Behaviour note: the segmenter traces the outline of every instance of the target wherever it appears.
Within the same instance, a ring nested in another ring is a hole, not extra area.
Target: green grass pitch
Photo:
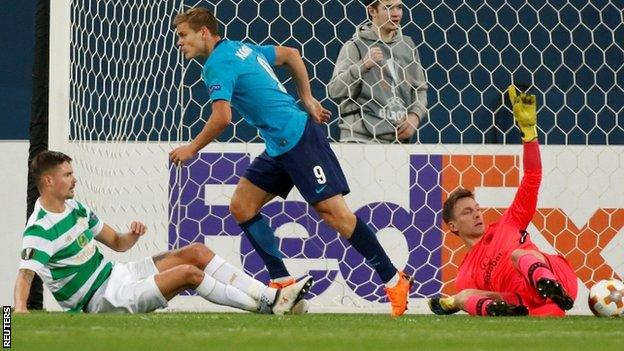
[[[131,315],[127,314],[77,314],[40,313],[12,316],[12,349],[19,350],[228,350],[349,350],[524,350],[564,350],[587,351],[622,350],[624,346],[624,318],[602,319],[589,316],[572,316],[561,319],[513,318],[475,318],[464,315],[449,316],[407,315],[395,320],[386,315],[354,314],[310,314],[302,316],[270,316],[236,313],[158,313]]]

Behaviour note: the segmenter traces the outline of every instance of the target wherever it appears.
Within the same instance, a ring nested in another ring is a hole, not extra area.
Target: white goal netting
[[[624,275],[624,124],[624,3],[620,1],[404,1],[402,34],[414,39],[426,77],[428,117],[421,122],[412,144],[380,145],[339,144],[338,107],[327,91],[339,50],[365,19],[366,11],[360,0],[190,1],[56,0],[52,0],[50,146],[72,155],[79,180],[78,197],[92,206],[103,220],[122,229],[135,218],[147,222],[150,232],[129,254],[112,256],[125,261],[200,241],[262,281],[269,280],[261,261],[227,210],[234,186],[251,160],[263,150],[259,135],[237,115],[224,134],[184,168],[170,167],[166,156],[170,149],[195,137],[211,112],[201,74],[201,62],[182,60],[171,24],[176,13],[199,4],[215,11],[225,38],[299,47],[308,68],[314,95],[335,114],[326,129],[353,191],[347,198],[350,207],[374,228],[396,266],[417,277],[409,311],[426,312],[423,298],[454,291],[454,275],[465,252],[457,239],[442,225],[441,205],[449,192],[460,186],[476,189],[477,199],[493,221],[510,202],[521,177],[520,140],[503,93],[510,82],[527,87],[538,96],[544,176],[537,213],[528,231],[543,251],[563,254],[577,270],[580,290],[575,312],[586,313],[587,288],[599,279]],[[286,200],[274,200],[263,211],[277,235],[289,269],[294,275],[313,274],[317,281],[311,292],[311,311],[350,312],[387,312],[387,302],[373,269],[343,240],[323,223],[295,190]],[[173,300],[171,309],[202,310],[219,309],[189,294]],[[284,70],[276,71],[291,93],[296,89]]]

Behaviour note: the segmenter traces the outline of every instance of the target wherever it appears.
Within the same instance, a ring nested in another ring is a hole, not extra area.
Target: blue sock
[[[287,270],[283,262],[281,253],[276,243],[274,232],[259,212],[255,217],[243,223],[239,224],[250,241],[255,250],[261,257],[269,273],[271,279],[275,279],[288,276],[290,275]]]
[[[349,241],[356,250],[365,257],[367,261],[376,271],[385,284],[397,274],[397,270],[391,262],[389,258],[380,244],[375,234],[369,226],[364,223],[361,219],[356,217],[357,219],[354,231]]]

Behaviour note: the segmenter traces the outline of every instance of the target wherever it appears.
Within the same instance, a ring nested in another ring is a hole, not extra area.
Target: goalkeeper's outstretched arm
[[[517,96],[515,87],[511,85],[508,90],[513,109],[514,118],[521,131],[524,145],[523,150],[523,162],[524,174],[513,201],[509,208],[504,215],[512,219],[520,229],[526,229],[533,217],[537,207],[538,194],[542,176],[541,158],[538,141],[537,131],[536,96],[523,93]]]

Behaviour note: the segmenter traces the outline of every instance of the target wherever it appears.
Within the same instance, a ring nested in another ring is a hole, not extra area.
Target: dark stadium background
[[[28,126],[30,118],[30,113],[32,80],[31,75],[32,71],[34,42],[35,0],[3,0],[0,6],[0,123],[0,140],[21,140],[28,139]]]
[[[527,1],[539,11],[520,11],[517,19],[511,8],[516,8],[515,4],[499,0],[489,1],[485,7],[481,1],[447,1],[441,7],[437,1],[427,0],[417,3],[412,12],[404,15],[411,23],[405,26],[405,34],[412,36],[417,45],[431,86],[429,93],[430,121],[419,130],[419,141],[423,143],[498,143],[517,139],[511,126],[511,116],[506,109],[501,109],[501,93],[512,80],[517,83],[529,83],[533,74],[534,86],[544,107],[540,111],[540,127],[545,134],[541,141],[550,144],[624,144],[622,109],[624,105],[624,75],[622,71],[622,50],[612,44],[624,42],[624,31],[618,11],[605,11],[600,15],[587,1],[571,0],[570,4],[582,9],[580,19],[569,6],[560,9],[560,19],[553,8],[566,3],[558,0],[545,7],[543,1]],[[246,23],[250,23],[251,40],[261,43],[273,43],[277,40],[301,48],[309,62],[316,64],[316,78],[312,83],[314,93],[336,112],[326,95],[323,84],[329,81],[341,43],[351,37],[354,24],[363,20],[364,10],[356,1],[347,7],[349,21],[345,20],[340,0],[327,2],[325,19],[321,18],[321,2],[305,2],[306,21],[299,19],[299,7],[295,1],[285,1],[281,12],[287,20],[294,21],[294,38],[288,39],[288,27],[282,18],[269,25],[255,18],[258,11],[264,18],[275,18],[278,10],[277,3],[267,2],[257,8],[252,0],[242,0],[238,8],[253,8],[235,15],[235,7],[224,2],[219,5],[219,17],[229,22],[227,36],[235,39],[243,37]],[[0,139],[27,139],[31,96],[31,73],[33,60],[35,0],[3,0],[0,13],[0,63],[0,115],[2,119]],[[255,131],[241,122],[234,131],[231,127],[221,140],[258,141]],[[185,125],[190,125],[198,113],[191,106],[183,117]],[[134,133],[138,140],[155,140],[160,138],[152,133]],[[198,132],[200,125],[182,132],[182,138],[186,139]],[[145,101],[136,108],[158,110],[153,102]],[[200,85],[192,91],[198,101],[202,98]],[[450,8],[457,8],[455,24]],[[92,88],[102,89],[101,83],[96,80]],[[477,9],[475,18],[467,8]],[[492,128],[492,110],[497,128]],[[166,43],[174,43],[172,32]],[[335,122],[330,129],[334,136],[336,131]],[[95,0],[82,1],[84,7]],[[588,28],[595,29],[593,38]],[[187,72],[187,77],[196,76],[191,72]]]

